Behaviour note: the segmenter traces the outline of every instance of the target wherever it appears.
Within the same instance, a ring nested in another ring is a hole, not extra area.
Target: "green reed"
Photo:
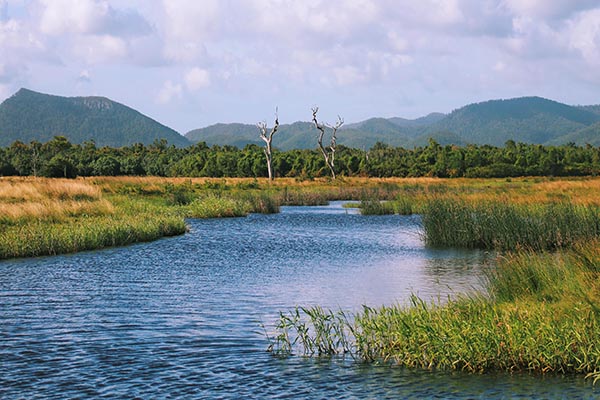
[[[63,223],[38,222],[6,228],[0,232],[0,259],[19,257],[27,257],[68,253],[154,240],[161,237],[177,235],[185,232],[187,228],[183,218],[173,215],[140,214],[142,215],[127,215],[81,218]]]
[[[211,194],[197,198],[185,206],[185,213],[187,217],[194,218],[213,218],[242,217],[252,213],[260,213],[267,214],[279,212],[279,204],[277,200],[274,196],[267,193],[246,193],[242,192],[226,196]]]
[[[423,213],[423,225],[425,241],[430,245],[511,250],[523,248],[538,250],[562,248],[571,246],[580,241],[597,238],[600,234],[600,209],[594,205],[575,205],[568,203],[557,203],[529,205],[494,202],[469,203],[456,199],[430,199]]]
[[[600,264],[599,242],[592,242],[558,254],[529,252],[502,258],[497,266],[488,270],[488,292],[450,299],[445,303],[428,303],[415,296],[411,297],[409,304],[364,309],[353,316],[316,309],[297,308],[287,315],[283,314],[277,328],[285,327],[285,335],[273,336],[270,349],[281,354],[300,353],[306,355],[331,355],[348,352],[364,361],[380,361],[413,368],[459,370],[477,373],[492,371],[525,371],[541,373],[580,373],[596,380],[600,379],[600,286],[599,282]],[[312,342],[318,338],[324,344],[318,352],[304,350],[314,348]]]
[[[415,199],[410,197],[400,196],[395,199],[387,201],[381,201],[376,198],[365,199],[361,200],[359,207],[362,215],[388,215],[392,214],[405,215],[411,215],[419,211],[418,205]]]

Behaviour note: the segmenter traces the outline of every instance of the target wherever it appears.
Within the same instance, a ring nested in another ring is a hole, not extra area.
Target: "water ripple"
[[[577,377],[534,377],[526,375],[491,375],[482,376],[412,371],[380,365],[365,365],[349,360],[318,360],[296,357],[281,359],[266,353],[267,342],[260,332],[260,323],[272,323],[279,312],[299,304],[358,310],[362,304],[377,305],[404,301],[412,291],[431,298],[478,288],[477,275],[490,259],[485,253],[426,249],[420,238],[418,217],[361,217],[335,204],[324,208],[291,207],[276,215],[254,215],[240,219],[191,221],[191,234],[127,247],[72,255],[0,262],[0,399],[129,398],[302,398],[321,399],[448,398],[592,398],[598,394],[591,384]]]

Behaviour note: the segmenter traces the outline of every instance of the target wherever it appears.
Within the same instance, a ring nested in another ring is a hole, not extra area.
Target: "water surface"
[[[260,332],[260,323],[272,324],[280,311],[299,305],[314,305],[356,311],[365,303],[372,306],[406,302],[411,293],[438,299],[480,288],[480,274],[492,258],[484,252],[427,249],[420,238],[419,217],[380,216],[364,217],[335,203],[325,207],[284,207],[281,214],[231,219],[190,220],[190,234],[126,247],[61,256],[0,262],[0,399],[25,398],[361,398],[592,398],[599,393],[587,382],[578,377],[542,377],[498,374],[484,376],[414,371],[383,365],[367,365],[345,360],[304,359],[300,357],[278,358],[266,353],[267,342]]]

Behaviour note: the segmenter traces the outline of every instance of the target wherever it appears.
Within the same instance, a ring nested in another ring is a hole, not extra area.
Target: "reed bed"
[[[100,187],[87,180],[46,179],[34,178],[16,179],[0,179],[0,259],[19,257],[27,257],[75,252],[152,240],[185,232],[186,228],[184,219],[176,210],[160,206],[147,199],[136,201],[126,196],[111,196],[107,199]]]
[[[527,252],[502,259],[497,267],[490,270],[488,277],[488,292],[451,300],[444,304],[427,303],[413,295],[407,305],[386,306],[376,309],[364,307],[363,311],[351,316],[317,308],[299,308],[280,315],[275,334],[270,339],[270,350],[280,354],[326,355],[349,354],[364,361],[380,361],[413,368],[455,370],[477,373],[496,371],[550,373],[580,373],[596,380],[600,379],[600,296],[598,277],[600,269],[599,242],[591,242],[560,254]]]
[[[392,178],[388,179],[343,177],[334,181],[322,178],[302,181],[284,178],[270,182],[265,179],[213,178],[114,177],[96,177],[83,179],[0,178],[0,232],[17,230],[24,225],[37,226],[41,229],[47,224],[78,224],[97,217],[115,221],[135,215],[151,218],[155,215],[176,215],[182,222],[184,217],[204,217],[241,216],[253,212],[270,213],[279,211],[279,205],[308,205],[325,204],[332,200],[346,200],[363,201],[363,214],[392,213],[400,214],[423,213],[431,198],[453,199],[460,198],[467,204],[490,202],[498,198],[506,199],[508,204],[532,206],[568,201],[579,206],[591,207],[599,204],[600,180],[596,178],[555,180],[548,178],[487,179]],[[571,241],[570,237],[556,236],[554,241],[560,243]],[[474,238],[466,246],[481,246]],[[509,248],[513,245],[508,242],[504,246]],[[494,246],[501,242],[495,241]]]
[[[29,257],[69,253],[154,240],[161,237],[177,235],[185,232],[187,228],[183,219],[177,216],[144,214],[138,215],[83,218],[67,223],[59,223],[51,224],[44,222],[39,222],[7,228],[0,232],[0,258]]]
[[[422,206],[417,203],[415,199],[408,197],[403,196],[391,201],[381,201],[377,199],[373,199],[361,200],[359,207],[362,215],[389,215],[393,214],[404,215],[411,215],[419,212],[422,210]]]
[[[581,241],[597,239],[600,234],[600,207],[593,205],[575,205],[567,202],[531,205],[496,202],[485,202],[473,204],[460,199],[441,198],[429,201],[423,214],[423,225],[425,241],[430,245],[508,250],[528,249],[537,250],[557,249],[572,246]]]

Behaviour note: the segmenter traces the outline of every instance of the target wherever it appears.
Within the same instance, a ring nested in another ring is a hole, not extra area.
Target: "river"
[[[309,359],[295,356],[280,359],[266,352],[267,342],[259,326],[272,326],[279,312],[301,305],[317,305],[356,312],[364,304],[372,306],[406,302],[412,292],[423,298],[444,301],[447,297],[481,288],[481,272],[494,260],[486,252],[428,249],[422,242],[418,216],[362,216],[336,202],[324,207],[284,207],[279,215],[251,215],[245,218],[188,221],[191,231],[186,235],[124,247],[60,256],[2,261],[0,265],[0,399],[129,398],[308,398],[312,399],[455,398],[595,398],[600,392],[580,377],[513,375],[504,374],[476,375],[408,370],[387,365],[363,364],[346,359]]]

